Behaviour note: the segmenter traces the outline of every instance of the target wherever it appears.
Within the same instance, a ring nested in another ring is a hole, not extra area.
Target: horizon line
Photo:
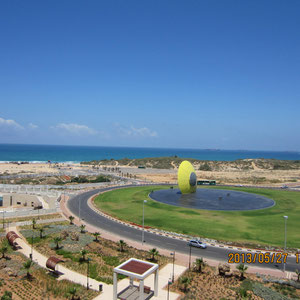
[[[283,152],[296,153],[300,153],[300,150],[262,150],[254,149],[256,150],[238,149],[231,149],[209,148],[191,148],[185,147],[181,148],[173,147],[154,147],[132,146],[110,146],[88,145],[77,145],[49,144],[32,144],[10,143],[0,143],[0,145],[16,145],[25,146],[23,145],[30,146],[53,146],[74,147],[82,147],[109,148],[128,148],[149,149],[164,149],[185,150],[191,150],[212,151],[234,151],[255,152]]]

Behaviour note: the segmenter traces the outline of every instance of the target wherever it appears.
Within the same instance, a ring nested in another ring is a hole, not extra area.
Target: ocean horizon
[[[132,159],[137,158],[156,157],[175,156],[183,158],[190,158],[202,160],[227,161],[233,161],[239,159],[263,158],[268,159],[291,160],[300,160],[300,152],[296,151],[275,151],[241,150],[198,149],[168,148],[150,148],[128,147],[89,146],[74,146],[52,145],[40,145],[18,144],[0,144],[0,162],[22,161],[31,162],[45,162],[49,161],[56,162],[68,162],[79,163],[83,161],[110,159],[118,159],[127,158]]]

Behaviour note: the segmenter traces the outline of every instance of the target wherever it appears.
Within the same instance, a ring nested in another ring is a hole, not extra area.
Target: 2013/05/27
[[[228,256],[228,263],[245,263],[249,264],[254,263],[266,264],[271,263],[275,263],[279,264],[282,263],[286,263],[287,258],[288,254],[286,253],[273,253],[267,252],[265,253],[229,253]],[[296,263],[299,263],[299,255],[296,255]]]

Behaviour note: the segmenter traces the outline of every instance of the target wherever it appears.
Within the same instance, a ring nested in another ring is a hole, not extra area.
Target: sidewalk
[[[38,252],[27,243],[16,227],[11,227],[6,229],[6,231],[13,231],[19,235],[21,239],[17,239],[17,244],[21,247],[18,251],[24,255],[29,258],[31,253],[34,262],[44,268],[46,268],[46,262],[48,258]],[[159,271],[158,297],[152,297],[153,300],[166,299],[167,297],[167,290],[163,289],[167,287],[168,281],[172,276],[173,268],[173,264],[168,264]],[[81,274],[71,270],[61,265],[57,265],[57,270],[62,273],[58,280],[66,279],[83,286],[87,286],[87,277]],[[93,299],[98,300],[105,300],[112,299],[113,295],[113,285],[109,285],[105,283],[97,281],[89,277],[89,288],[99,292],[99,285],[101,284],[103,288],[102,294]],[[175,280],[187,269],[182,266],[174,264],[174,274]],[[125,289],[129,284],[129,278],[126,278],[118,282],[118,291]],[[153,288],[154,276],[153,274],[145,280],[145,284]],[[178,300],[180,295],[172,292],[169,293],[170,300]]]

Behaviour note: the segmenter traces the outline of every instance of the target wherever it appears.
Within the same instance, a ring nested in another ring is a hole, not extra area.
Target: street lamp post
[[[286,231],[287,227],[287,222],[288,216],[284,216],[285,222],[285,233],[284,248],[284,253],[286,253],[286,249],[287,235],[286,233],[287,229]],[[285,260],[284,262],[283,270],[285,273],[285,269],[286,265]]]
[[[90,258],[88,258],[87,261],[87,290],[89,290],[89,264]]]
[[[81,221],[81,202],[79,198],[79,221]]]
[[[142,228],[142,246],[144,242],[144,204],[147,203],[147,200],[143,200],[143,213]]]
[[[172,282],[170,278],[168,281],[168,287],[167,300],[169,300],[169,288]]]
[[[174,252],[173,252],[169,254],[173,256],[173,268],[172,279],[172,283],[174,283],[174,270],[175,256],[175,249]]]
[[[32,232],[31,245],[31,251],[30,258],[32,262],[33,259],[33,234]]]
[[[190,271],[191,261],[191,245],[189,245],[190,249],[189,254],[189,269]]]
[[[5,212],[3,208],[3,212],[2,210],[3,214],[3,230],[5,228],[5,224],[4,217]]]

